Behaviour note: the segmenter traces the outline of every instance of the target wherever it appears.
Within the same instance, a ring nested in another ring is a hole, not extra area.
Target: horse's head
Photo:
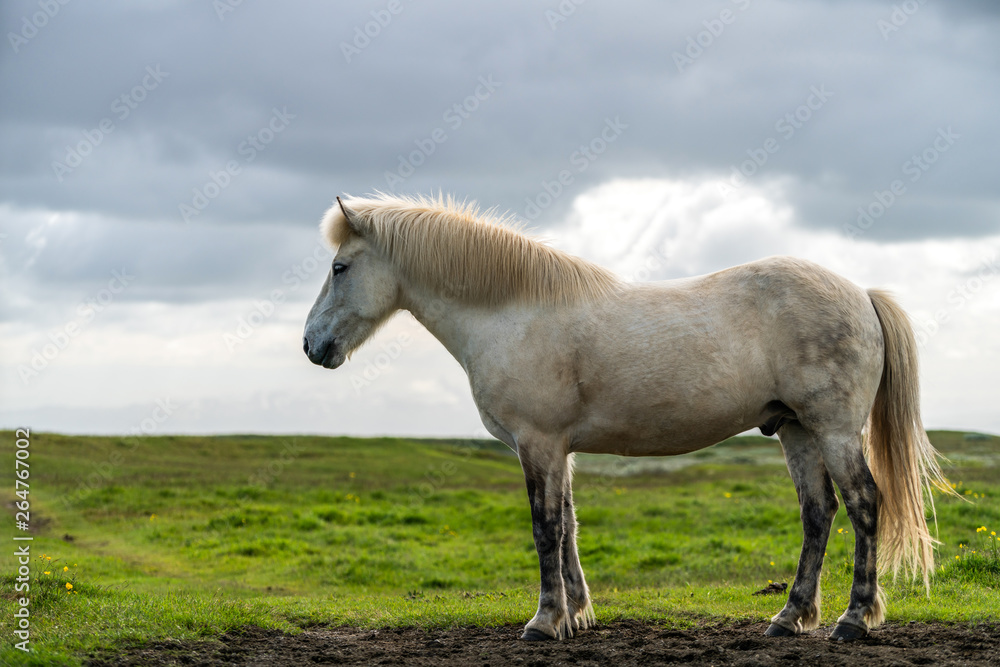
[[[328,239],[338,247],[330,272],[307,318],[304,331],[303,348],[311,362],[332,369],[339,367],[353,351],[366,341],[399,307],[399,282],[391,263],[365,239],[363,221],[338,198],[338,204],[331,208],[324,217],[323,230]]]

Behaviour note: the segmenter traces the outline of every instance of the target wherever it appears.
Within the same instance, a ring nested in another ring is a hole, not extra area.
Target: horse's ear
[[[343,244],[352,234],[362,236],[363,218],[343,202],[339,196],[336,203],[326,211],[320,224],[321,235],[327,240],[331,247],[336,248]]]
[[[347,207],[338,195],[336,198],[342,212],[347,223],[351,230],[360,235],[361,231],[360,219],[356,212]]]

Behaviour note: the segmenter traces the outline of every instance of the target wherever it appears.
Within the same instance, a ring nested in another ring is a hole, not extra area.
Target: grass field
[[[526,497],[517,460],[498,443],[270,436],[117,438],[32,434],[30,449],[32,543],[30,657],[14,648],[16,561],[9,546],[0,574],[0,664],[75,664],[92,651],[163,637],[182,639],[211,636],[249,623],[292,631],[321,624],[369,626],[524,623],[535,613],[538,574]],[[628,618],[687,625],[700,618],[765,619],[784,604],[784,596],[750,596],[771,581],[792,582],[802,536],[795,493],[774,440],[737,438],[694,455],[637,462],[608,457],[579,457],[575,491],[580,525],[580,556],[593,592],[599,621]],[[929,601],[920,584],[886,581],[889,619],[979,621],[1000,618],[1000,558],[992,531],[1000,531],[1000,438],[935,431],[931,440],[953,459],[945,471],[968,502],[937,496],[939,563]],[[823,606],[828,621],[840,614],[847,604],[854,533],[842,508],[834,525],[823,576]],[[14,471],[14,433],[2,432],[4,466]],[[10,472],[3,499],[13,514],[14,482]]]

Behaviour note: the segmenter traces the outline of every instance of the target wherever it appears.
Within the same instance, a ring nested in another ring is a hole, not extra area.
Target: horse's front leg
[[[572,491],[572,466],[570,465],[565,476],[565,489],[563,499],[563,531],[562,554],[562,570],[572,630],[588,629],[596,621],[583,571],[580,563],[576,545],[577,527]]]
[[[521,638],[527,640],[562,639],[573,635],[572,620],[568,610],[566,592],[563,576],[563,548],[565,525],[565,498],[568,474],[567,458],[563,449],[552,442],[518,442],[518,452],[525,478],[531,511],[534,540],[539,559],[540,579],[539,605],[536,614],[528,623]]]

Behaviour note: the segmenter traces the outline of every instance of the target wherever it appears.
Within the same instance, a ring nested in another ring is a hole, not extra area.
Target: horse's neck
[[[490,338],[494,338],[497,331],[515,315],[505,308],[493,309],[467,305],[455,299],[423,289],[408,289],[403,297],[403,308],[407,310],[468,370],[470,360],[475,356],[482,353]]]

